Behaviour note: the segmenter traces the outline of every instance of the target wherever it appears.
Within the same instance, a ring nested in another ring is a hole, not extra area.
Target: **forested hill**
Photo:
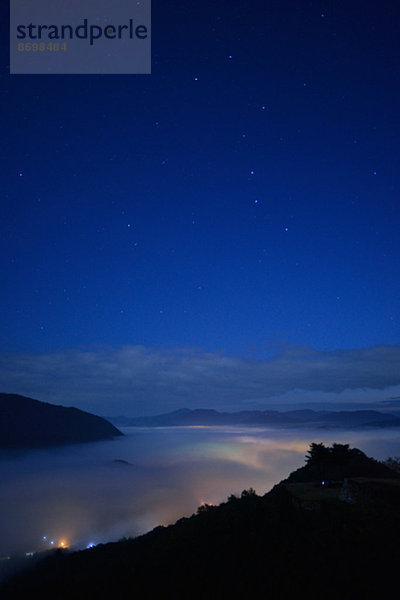
[[[0,449],[27,449],[60,445],[70,443],[78,443],[108,439],[122,434],[116,427],[103,418],[72,407],[67,407],[50,404],[16,394],[2,394],[0,396]]]
[[[400,533],[399,474],[345,445],[335,445],[322,457],[321,445],[315,444],[310,449],[305,466],[296,473],[295,481],[290,477],[278,484],[266,495],[260,497],[252,490],[243,491],[240,497],[230,496],[227,501],[217,506],[201,506],[195,514],[168,527],[159,527],[141,537],[100,546],[80,552],[70,553],[59,552],[41,562],[33,572],[10,581],[0,592],[4,599],[17,599],[35,595],[45,598],[122,598],[128,593],[142,599],[169,598],[203,600],[223,600],[255,598],[288,599],[302,597],[335,600],[342,598],[362,599],[391,597],[387,590],[397,585],[398,543]],[[341,464],[343,479],[331,480],[327,486],[316,477],[315,466],[327,458],[331,466],[337,458]],[[363,465],[360,478],[352,469],[351,480],[346,477],[346,463],[354,462],[355,453]],[[365,469],[368,463],[371,467],[371,478]],[[348,493],[349,489],[357,490],[353,495]]]

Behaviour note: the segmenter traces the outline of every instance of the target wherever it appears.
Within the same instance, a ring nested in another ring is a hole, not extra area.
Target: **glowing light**
[[[206,501],[202,499],[201,499],[198,504],[200,506],[204,507],[211,506],[215,506],[215,504],[211,502]]]
[[[66,548],[68,547],[67,543],[65,539],[61,539],[63,540],[60,540],[58,544],[58,548]]]

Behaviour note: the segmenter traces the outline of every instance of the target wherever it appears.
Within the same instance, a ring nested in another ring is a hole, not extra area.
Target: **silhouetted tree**
[[[333,443],[331,450],[331,457],[333,462],[338,464],[342,464],[348,460],[350,456],[349,444],[343,444]]]
[[[243,490],[241,493],[241,498],[246,498],[253,497],[257,495],[254,489],[252,487],[247,490]]]
[[[238,496],[234,494],[230,494],[227,500],[228,502],[233,503],[238,501],[239,499],[239,497]]]
[[[323,443],[311,443],[310,448],[307,452],[306,457],[306,463],[312,464],[320,462],[324,460],[329,459],[330,455],[330,449],[326,447]]]
[[[206,512],[213,508],[213,506],[209,504],[205,503],[201,505],[197,508],[197,514],[205,513]]]
[[[385,461],[382,463],[385,464],[385,465],[397,472],[400,473],[400,457],[390,457]]]

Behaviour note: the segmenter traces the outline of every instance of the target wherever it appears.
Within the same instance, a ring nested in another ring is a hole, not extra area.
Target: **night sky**
[[[239,408],[299,389],[329,393],[369,389],[381,392],[400,384],[399,353],[400,177],[400,8],[392,1],[220,0],[152,2],[152,75],[9,75],[8,11],[1,6],[1,210],[0,229],[2,289],[0,300],[1,389],[108,413],[146,413],[193,404]],[[370,381],[371,364],[376,371]]]

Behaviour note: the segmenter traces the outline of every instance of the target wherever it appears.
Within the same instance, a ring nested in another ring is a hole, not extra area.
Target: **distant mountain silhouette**
[[[398,541],[400,533],[400,476],[360,451],[339,443],[327,449],[321,444],[312,444],[305,465],[261,497],[251,489],[243,491],[240,497],[232,495],[219,506],[202,505],[192,517],[181,519],[171,526],[157,528],[143,536],[72,553],[57,552],[41,561],[37,557],[34,570],[13,578],[0,589],[1,600],[10,600],[38,596],[45,600],[56,597],[61,600],[95,598],[102,600],[125,597],[128,589],[131,595],[142,599],[173,598],[179,600],[224,600],[254,598],[266,598],[286,600],[303,596],[310,600],[365,599],[390,598],[398,582]],[[323,485],[318,468],[339,478],[331,485]]]
[[[236,425],[270,427],[278,426],[291,427],[308,426],[328,428],[392,427],[400,426],[400,419],[394,415],[373,410],[323,411],[315,411],[310,409],[283,411],[270,410],[264,411],[260,410],[232,412],[221,412],[211,409],[192,409],[184,408],[172,412],[153,416],[137,417],[132,418],[126,417],[109,417],[110,421],[119,426],[157,427],[164,426],[191,426],[202,425],[206,426],[229,425]]]
[[[16,394],[2,394],[0,396],[0,449],[27,449],[52,446],[71,443],[88,442],[107,439],[123,434],[116,427],[103,418],[72,407],[67,407],[50,404]]]

